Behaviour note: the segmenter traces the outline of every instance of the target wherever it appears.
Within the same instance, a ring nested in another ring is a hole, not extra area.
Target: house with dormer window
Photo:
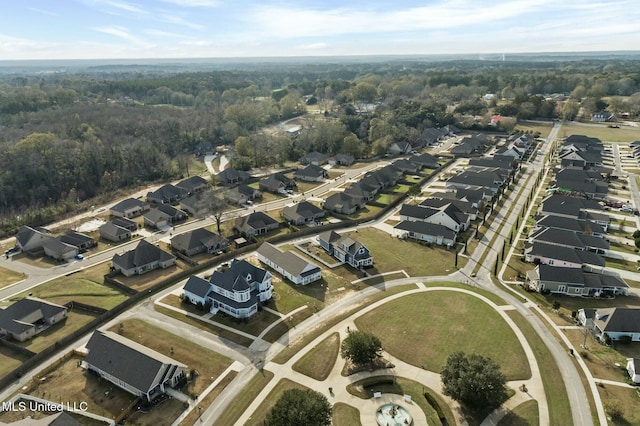
[[[368,248],[363,244],[359,242],[347,235],[343,236],[333,231],[328,231],[318,235],[318,240],[320,244],[327,253],[337,259],[355,268],[359,268],[373,265],[373,259]]]

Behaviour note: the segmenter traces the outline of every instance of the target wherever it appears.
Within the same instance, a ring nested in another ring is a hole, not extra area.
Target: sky
[[[305,56],[468,54],[502,54],[528,52],[553,52],[635,50],[640,49],[640,6],[637,0],[422,0],[380,1],[376,0],[110,0],[3,0],[0,10],[0,60],[39,59],[215,58]]]

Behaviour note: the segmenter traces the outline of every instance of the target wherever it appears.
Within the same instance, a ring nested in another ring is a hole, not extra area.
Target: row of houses
[[[33,228],[28,226],[24,226],[16,233],[16,247],[23,252],[33,255],[39,255],[43,254],[57,260],[68,260],[73,258],[79,254],[94,247],[97,243],[94,239],[87,235],[79,232],[72,231],[60,236],[54,236],[43,228]]]

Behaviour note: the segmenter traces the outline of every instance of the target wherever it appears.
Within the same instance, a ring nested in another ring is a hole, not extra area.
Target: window
[[[549,260],[548,263],[548,265],[554,265],[554,260]]]

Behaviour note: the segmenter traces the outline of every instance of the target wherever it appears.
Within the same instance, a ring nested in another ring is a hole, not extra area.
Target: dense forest
[[[393,141],[404,140],[417,144],[425,128],[454,124],[467,129],[484,129],[493,113],[514,118],[500,123],[500,130],[508,131],[517,119],[576,119],[600,111],[629,114],[633,119],[640,111],[640,60],[618,58],[609,60],[497,61],[454,60],[441,62],[391,60],[371,62],[310,63],[294,62],[230,65],[209,70],[202,64],[195,70],[175,70],[171,67],[109,66],[50,72],[0,72],[0,154],[3,166],[0,172],[0,233],[13,233],[21,224],[42,225],[62,214],[84,208],[119,191],[187,175],[190,159],[201,150],[223,145],[232,147],[232,164],[240,169],[283,164],[313,150],[329,153],[348,153],[360,158],[382,154]],[[293,117],[302,117],[303,129],[295,139],[282,132],[266,131],[268,126]]]

